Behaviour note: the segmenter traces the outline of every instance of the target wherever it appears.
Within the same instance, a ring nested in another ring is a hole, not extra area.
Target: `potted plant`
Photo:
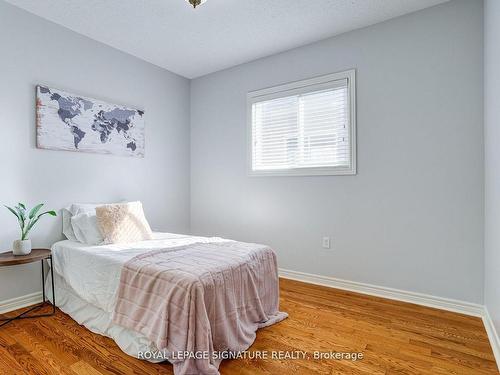
[[[53,216],[57,216],[55,211],[46,211],[39,214],[39,212],[43,205],[42,203],[37,205],[28,211],[23,203],[18,203],[14,208],[5,206],[10,212],[16,216],[21,230],[21,239],[14,241],[13,246],[13,255],[27,255],[31,253],[32,248],[31,241],[28,237],[30,231],[42,216],[47,214]]]

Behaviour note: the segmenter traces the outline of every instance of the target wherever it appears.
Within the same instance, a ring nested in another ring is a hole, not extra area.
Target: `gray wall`
[[[248,241],[268,243],[278,251],[280,267],[482,303],[483,279],[483,98],[482,1],[456,1],[191,81],[191,98],[189,81],[10,6],[0,0],[0,83],[0,123],[6,134],[0,148],[0,203],[11,204],[23,199],[30,204],[45,201],[48,207],[58,209],[74,201],[112,201],[122,199],[141,199],[154,230],[188,232],[191,223],[192,233],[225,236]],[[249,178],[246,174],[245,98],[248,91],[356,67],[358,82],[358,176]],[[146,108],[146,159],[136,159],[35,149],[35,84],[42,83],[102,99]],[[499,129],[492,126],[498,115],[489,104],[499,87],[498,78],[489,68],[500,60],[488,46],[499,42],[493,40],[494,27],[491,21],[487,22],[487,113],[486,176],[486,302],[498,325],[500,308],[496,298],[500,261],[497,250],[500,242],[496,229],[500,217],[499,198],[498,145],[493,143]],[[39,267],[34,265],[0,270],[0,301],[39,290]],[[46,218],[31,236],[36,246],[47,246],[60,238],[60,219]],[[6,210],[0,212],[0,250],[7,250],[18,235],[15,221]],[[333,237],[333,250],[321,249],[322,236]],[[496,12],[488,12],[488,18],[499,17],[496,1],[486,1]],[[191,101],[191,139],[189,131]]]
[[[58,209],[74,201],[85,202],[126,200],[141,200],[152,227],[158,231],[187,232],[189,228],[189,81],[183,78],[65,29],[0,1],[0,124],[3,134],[0,150],[0,204],[13,204],[20,200],[32,204],[44,201],[49,208]],[[35,86],[37,82],[117,103],[132,105],[146,110],[146,157],[142,159],[35,149]],[[18,268],[0,269],[0,301],[9,298],[40,290],[39,265]],[[35,246],[47,246],[61,237],[60,220],[45,217],[31,236]],[[0,209],[0,252],[9,249],[13,240],[19,237],[15,218],[4,209]]]
[[[494,322],[498,333],[500,331],[500,102],[500,4],[499,0],[485,0],[485,7],[485,303]]]
[[[277,251],[280,266],[284,268],[480,303],[483,299],[483,197],[483,16],[482,1],[458,0],[449,3],[200,78],[191,82],[191,231],[196,234],[225,236],[240,240],[267,243]],[[358,176],[299,177],[247,177],[246,172],[246,92],[253,90],[352,68],[357,68],[358,149]],[[320,248],[323,235],[333,237],[333,250]]]

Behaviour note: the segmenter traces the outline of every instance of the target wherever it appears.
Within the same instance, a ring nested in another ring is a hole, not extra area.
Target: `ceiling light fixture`
[[[208,0],[185,0],[188,2],[194,7],[192,8],[195,8],[200,5],[206,2]]]

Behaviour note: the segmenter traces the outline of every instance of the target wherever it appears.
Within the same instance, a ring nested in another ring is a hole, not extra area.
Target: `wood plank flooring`
[[[221,374],[343,374],[499,374],[481,319],[435,309],[363,295],[289,280],[281,279],[281,310],[289,313],[289,318],[278,324],[258,331],[257,339],[249,351],[268,351],[269,355],[274,351],[305,351],[310,358],[282,360],[239,359],[224,361],[220,368]],[[171,364],[152,364],[127,356],[109,339],[92,333],[58,310],[54,317],[17,321],[0,328],[0,374],[77,374],[88,375],[111,374],[173,374]],[[363,352],[364,358],[359,361],[311,358],[315,352]]]

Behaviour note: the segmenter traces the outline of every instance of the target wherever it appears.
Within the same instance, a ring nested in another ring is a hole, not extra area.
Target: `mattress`
[[[77,242],[66,240],[55,243],[52,247],[52,252],[56,297],[56,306],[62,311],[70,316],[77,322],[93,332],[113,339],[122,351],[137,358],[139,352],[157,351],[156,346],[142,334],[122,327],[111,322],[116,301],[122,267],[130,259],[147,251],[170,248],[197,243],[224,242],[229,240],[214,237],[210,238],[164,233],[154,233],[154,239],[131,244],[121,245],[116,244],[97,246],[90,246]],[[52,301],[50,277],[49,272],[46,287],[47,297]]]
[[[79,324],[84,326],[92,332],[113,339],[120,349],[125,353],[138,359],[140,352],[156,352],[157,348],[150,340],[140,333],[130,330],[112,323],[112,314],[96,307],[79,298],[77,294],[72,290],[61,276],[54,274],[55,281],[56,303],[59,309],[70,316]],[[52,302],[52,291],[50,285],[50,272],[48,278],[49,283],[46,284],[46,294],[48,299]],[[146,360],[154,363],[164,361],[160,359],[151,358]]]
[[[94,246],[89,246],[81,243],[68,240],[57,242],[52,247],[52,256],[54,264],[54,270],[80,299],[108,313],[113,313],[116,302],[118,289],[122,267],[129,260],[136,256],[145,252],[199,243],[227,242],[231,240],[213,237],[209,238],[165,233],[154,233],[154,239],[135,243]]]

